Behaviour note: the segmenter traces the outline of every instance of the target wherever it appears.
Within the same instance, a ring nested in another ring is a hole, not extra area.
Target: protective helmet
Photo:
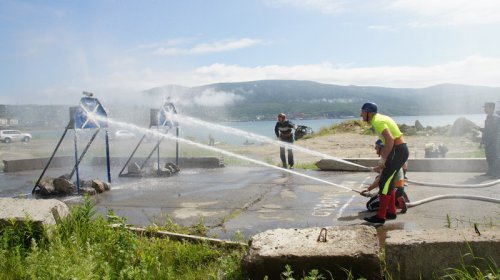
[[[284,113],[280,113],[278,116],[278,118],[286,118],[286,115]]]
[[[384,147],[384,144],[381,139],[377,139],[375,143],[376,146],[382,148]]]
[[[373,113],[377,113],[378,109],[378,106],[373,102],[366,102],[368,103],[364,103],[361,109],[363,111]]]

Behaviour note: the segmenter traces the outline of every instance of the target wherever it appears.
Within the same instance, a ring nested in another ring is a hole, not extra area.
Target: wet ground
[[[177,175],[167,178],[117,178],[118,170],[113,170],[113,182],[111,191],[95,197],[96,208],[104,215],[112,208],[117,215],[126,217],[128,223],[141,226],[146,226],[155,223],[161,225],[169,218],[180,225],[193,225],[201,223],[211,228],[210,234],[223,238],[233,238],[238,231],[247,238],[259,232],[276,228],[298,228],[319,226],[364,224],[363,217],[374,214],[365,211],[365,204],[368,199],[354,192],[275,169],[260,167],[227,167],[218,169],[184,169]],[[487,202],[457,199],[435,201],[409,209],[407,213],[398,215],[397,220],[385,222],[384,229],[417,229],[451,227],[472,227],[474,223],[485,227],[500,226],[500,205]],[[436,195],[449,194],[466,194],[500,198],[500,185],[483,188],[445,188],[411,185],[405,188],[411,200],[415,201]],[[15,173],[0,173],[0,196],[14,196],[30,192],[41,171],[30,171]],[[360,190],[375,178],[373,173],[356,173],[297,170],[295,171],[351,188]],[[411,180],[417,181],[452,184],[471,184],[487,182],[488,178],[476,173],[438,173],[416,172],[408,174]],[[105,168],[96,169],[81,168],[81,177],[85,179],[99,178],[106,180]],[[63,174],[63,170],[49,170],[47,175],[57,176]],[[62,199],[70,203],[77,202],[79,197]],[[90,178],[85,174],[97,174]]]

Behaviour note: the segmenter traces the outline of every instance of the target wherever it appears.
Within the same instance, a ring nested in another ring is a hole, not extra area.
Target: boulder
[[[92,188],[96,190],[97,193],[103,193],[105,191],[105,187],[102,181],[95,179],[91,181],[92,183]]]
[[[82,186],[80,189],[80,193],[84,195],[88,194],[89,195],[96,195],[97,193],[97,192],[94,188],[87,186]]]
[[[166,168],[161,168],[159,174],[159,176],[164,177],[170,177],[172,175],[172,171],[170,169]]]
[[[66,195],[75,193],[77,189],[75,185],[70,181],[68,179],[62,178],[55,178],[53,181],[54,189],[55,187],[55,192],[58,194],[64,194]]]
[[[416,120],[415,123],[415,129],[418,131],[422,131],[426,129],[424,127],[419,120]]]
[[[111,184],[107,182],[103,181],[102,181],[105,191],[110,191],[111,189]]]
[[[166,168],[170,169],[172,173],[176,173],[180,171],[180,169],[176,164],[169,162],[167,164],[166,162],[165,168]]]
[[[458,118],[451,127],[448,132],[449,137],[450,136],[463,136],[471,133],[479,128],[476,124],[471,121],[467,119],[462,117],[463,118]]]
[[[54,194],[55,190],[55,188],[53,184],[53,178],[51,178],[47,177],[47,178],[42,179],[38,185],[37,194],[39,194],[43,196],[48,196]]]

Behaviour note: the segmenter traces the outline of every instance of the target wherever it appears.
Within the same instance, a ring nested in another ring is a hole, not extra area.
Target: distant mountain
[[[349,116],[358,116],[361,105],[367,101],[372,101],[378,104],[382,113],[392,115],[426,115],[483,113],[482,107],[485,102],[493,102],[500,101],[500,88],[496,87],[474,86],[450,84],[443,84],[425,88],[392,88],[365,86],[344,86],[325,84],[308,81],[286,80],[263,80],[259,81],[230,83],[219,83],[196,87],[186,87],[175,85],[155,88],[144,91],[145,95],[154,99],[170,97],[180,112],[197,117],[213,120],[274,120],[278,112],[284,112],[288,115],[295,118],[335,118]]]
[[[473,86],[452,84],[443,84],[425,88],[393,88],[362,86],[344,86],[324,84],[308,81],[286,80],[265,80],[249,82],[212,84],[198,87],[187,87],[176,85],[170,85],[146,90],[141,97],[142,102],[133,105],[115,104],[104,104],[110,118],[144,126],[149,125],[151,109],[158,108],[166,98],[170,97],[180,113],[211,121],[236,121],[275,120],[278,113],[283,112],[293,119],[338,118],[353,116],[358,117],[361,105],[367,101],[377,102],[382,113],[394,116],[484,113],[483,108],[484,102],[500,102],[500,87]],[[0,105],[0,128],[12,126],[29,129],[62,128],[69,122],[69,105]],[[146,107],[145,103],[148,98],[151,102]]]

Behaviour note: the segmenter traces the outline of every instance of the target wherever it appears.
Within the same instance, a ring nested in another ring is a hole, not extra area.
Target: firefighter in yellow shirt
[[[378,107],[374,102],[369,102],[362,105],[360,115],[366,123],[371,124],[378,137],[384,145],[380,153],[381,157],[379,163],[374,169],[382,169],[379,181],[379,187],[380,205],[377,214],[373,216],[364,218],[367,221],[371,223],[384,224],[386,219],[396,219],[396,204],[395,177],[396,173],[403,167],[409,156],[409,151],[403,136],[397,125],[392,118],[378,113]]]

